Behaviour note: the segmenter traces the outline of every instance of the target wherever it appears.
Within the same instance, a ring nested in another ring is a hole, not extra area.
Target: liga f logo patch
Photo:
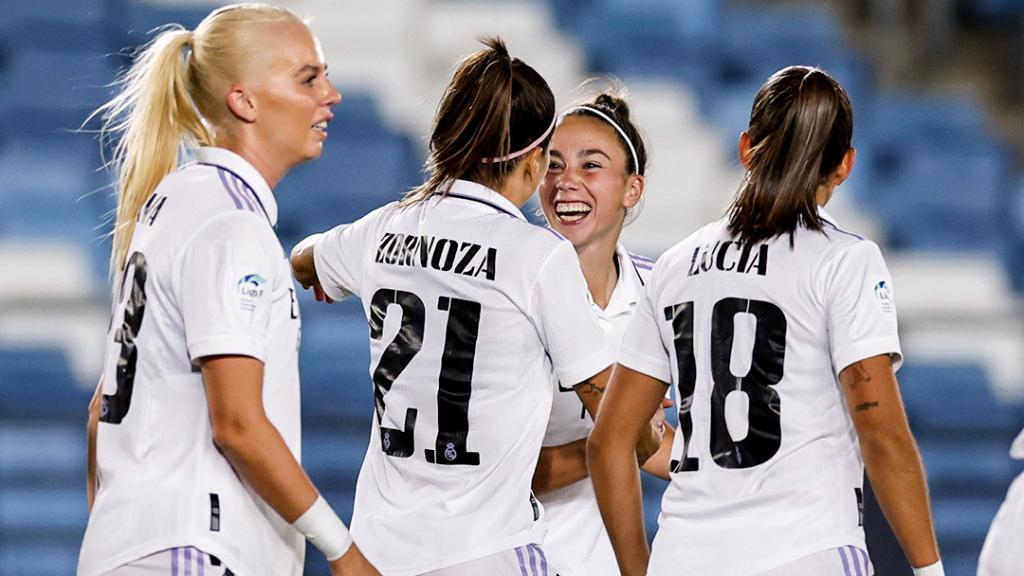
[[[885,280],[882,280],[874,287],[874,293],[878,301],[883,312],[890,313],[894,312],[895,308],[895,304],[892,296],[892,292],[891,288]]]
[[[240,304],[242,309],[246,311],[251,311],[255,310],[257,302],[263,294],[266,281],[263,277],[257,274],[247,274],[240,279],[237,284],[237,290],[240,297]]]

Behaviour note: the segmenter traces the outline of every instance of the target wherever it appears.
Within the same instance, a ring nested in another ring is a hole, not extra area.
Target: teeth
[[[312,128],[322,130],[326,130],[328,124],[326,120],[319,122],[312,125]]]
[[[580,217],[591,211],[591,207],[582,202],[563,202],[556,204],[555,209],[557,214],[582,213]]]
[[[577,213],[572,215],[564,214],[558,214],[557,217],[559,221],[569,223],[578,221],[584,218],[586,214]]]

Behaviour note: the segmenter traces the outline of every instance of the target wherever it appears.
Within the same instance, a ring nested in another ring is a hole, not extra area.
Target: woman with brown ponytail
[[[552,401],[550,373],[577,392],[588,409],[595,409],[614,357],[587,302],[587,288],[572,244],[551,230],[528,224],[519,209],[542,183],[548,168],[548,147],[556,118],[555,101],[546,81],[531,67],[510,55],[500,39],[486,39],[486,47],[462,60],[440,103],[430,139],[429,180],[399,201],[378,209],[358,221],[309,238],[293,250],[292,263],[297,279],[323,299],[340,299],[352,294],[361,298],[370,328],[371,368],[377,410],[370,443],[358,483],[351,530],[369,559],[388,576],[513,576],[550,574],[542,547],[543,509],[529,491]],[[650,426],[640,451],[652,454],[661,439]]]
[[[116,283],[104,373],[90,408],[89,483],[90,516],[81,551],[78,576],[167,574],[301,575],[307,537],[325,553],[334,575],[378,575],[362,556],[343,523],[319,495],[299,464],[300,430],[298,363],[299,318],[290,272],[274,228],[278,211],[272,189],[292,166],[320,156],[332,110],[341,97],[328,78],[319,44],[307,26],[287,10],[254,4],[227,6],[210,13],[194,31],[167,28],[142,50],[122,80],[121,92],[98,112],[106,118],[105,133],[117,139],[113,164],[117,175],[118,203],[111,268]]]
[[[823,208],[853,168],[852,111],[846,91],[831,77],[817,68],[791,66],[771,75],[755,97],[748,130],[740,137],[739,156],[748,173],[725,218],[702,228],[659,258],[625,335],[617,366],[587,449],[596,496],[624,576],[682,574],[706,576],[866,576],[873,574],[861,524],[863,475],[866,470],[883,509],[917,576],[941,576],[943,571],[935,541],[923,468],[903,409],[894,372],[902,360],[890,277],[876,244],[842,229]],[[640,434],[670,384],[676,388],[680,421],[671,455],[671,482],[664,496],[658,531],[650,558],[643,530],[638,478],[628,447]]]

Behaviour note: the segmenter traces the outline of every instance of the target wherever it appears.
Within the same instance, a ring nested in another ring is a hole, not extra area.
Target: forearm
[[[293,274],[303,287],[307,288],[316,283],[317,279],[314,257],[314,246],[321,236],[321,234],[314,234],[304,239],[300,242],[292,249],[290,257],[290,263],[292,268]]]
[[[95,500],[97,486],[96,465],[96,460],[97,456],[96,452],[97,432],[100,414],[100,404],[102,400],[102,383],[98,384],[93,397],[90,402],[88,410],[87,437],[87,505],[90,512]]]
[[[264,418],[254,418],[251,422],[236,424],[232,432],[216,442],[221,451],[241,478],[283,518],[289,523],[293,522],[307,510],[317,498],[318,493],[276,429],[270,421]]]
[[[674,438],[674,429],[666,425],[662,439],[658,451],[643,464],[642,470],[664,480],[671,480],[670,473],[670,467],[671,451]]]
[[[643,520],[642,501],[639,472],[633,447],[623,442],[613,442],[603,446],[600,440],[588,444],[588,463],[601,514],[614,549],[622,576],[642,576],[646,574],[649,555]]]
[[[917,449],[908,430],[905,434],[900,434],[885,440],[862,442],[862,452],[868,477],[882,509],[909,562],[915,567],[927,566],[939,560],[939,554],[934,534],[925,475]]]
[[[533,492],[538,495],[544,494],[573,484],[588,477],[586,450],[586,438],[563,445],[542,448],[533,479],[532,486]]]

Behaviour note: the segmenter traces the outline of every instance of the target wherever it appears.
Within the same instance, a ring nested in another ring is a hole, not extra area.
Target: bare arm
[[[307,511],[318,498],[318,492],[290,451],[277,429],[266,416],[262,399],[263,363],[248,356],[213,356],[201,360],[201,366],[209,407],[214,442],[240,476],[287,522],[292,523]],[[342,557],[330,565],[334,574],[378,574],[363,557],[355,544]]]
[[[636,444],[651,426],[651,416],[659,407],[664,397],[666,384],[643,374],[617,365],[597,420],[588,442],[587,456],[600,510],[613,546],[622,576],[642,576],[646,574],[649,554],[644,528],[640,481],[635,452]]]
[[[588,476],[586,454],[586,437],[564,445],[542,448],[532,483],[532,491],[539,496],[564,487],[584,479]]]
[[[102,399],[102,378],[97,386],[88,408],[87,441],[87,504],[90,511],[94,502],[97,488],[96,461],[96,440],[100,414],[100,406]]]
[[[575,385],[574,389],[591,418],[596,422],[602,400],[610,379],[613,367],[609,367],[594,376]],[[662,443],[662,435],[663,429],[650,422],[643,434],[639,436],[635,445],[636,462],[641,465],[648,461],[659,449]],[[649,415],[649,421],[653,416],[656,410],[652,410]]]
[[[320,238],[321,234],[315,234],[306,238],[294,247],[291,253],[290,260],[293,274],[297,281],[305,288],[312,288],[316,301],[334,302],[325,292],[320,285],[315,266],[314,253],[316,241]]]
[[[843,370],[840,375],[848,407],[860,439],[862,453],[867,473],[880,505],[912,567],[927,567],[940,559],[933,528],[925,474],[916,445],[909,428],[890,357],[884,354],[856,362]]]
[[[669,426],[665,425],[663,431],[660,447],[642,466],[643,471],[664,480],[671,480],[670,473],[670,467],[671,451],[675,434],[674,429]]]

